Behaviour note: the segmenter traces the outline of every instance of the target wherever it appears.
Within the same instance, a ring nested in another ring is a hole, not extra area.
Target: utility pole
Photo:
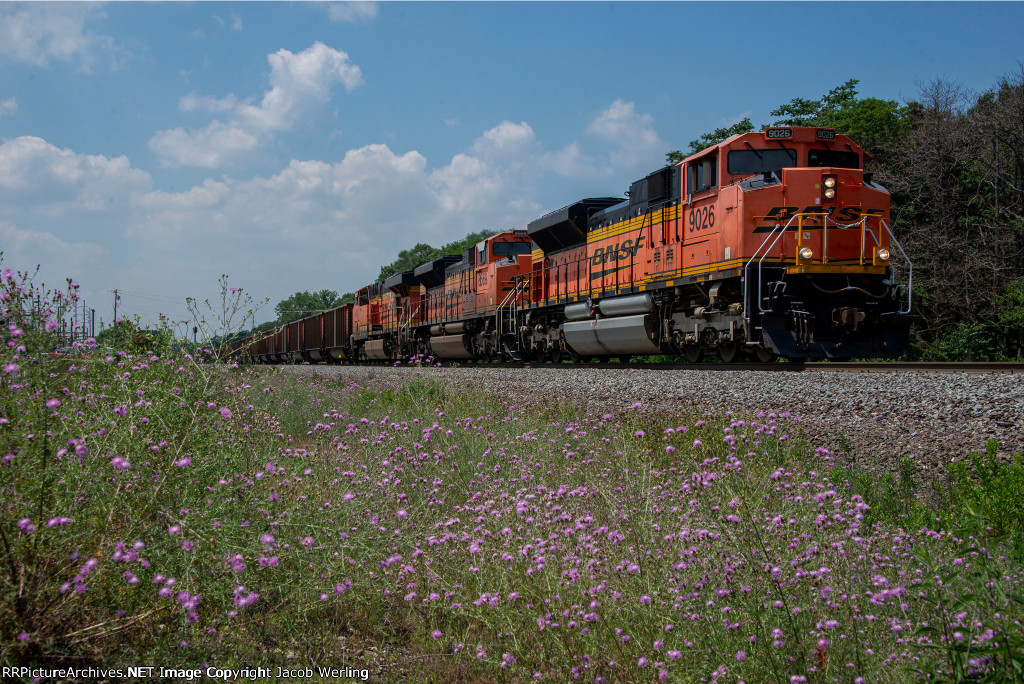
[[[91,310],[91,328],[90,337],[95,338],[95,310],[93,307]]]
[[[114,294],[114,314],[113,319],[112,326],[114,330],[112,342],[115,349],[117,348],[117,331],[116,327],[117,321],[117,303],[119,299],[118,290],[115,288],[113,292]]]

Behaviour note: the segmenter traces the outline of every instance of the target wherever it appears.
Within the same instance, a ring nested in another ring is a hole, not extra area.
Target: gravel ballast
[[[585,405],[588,414],[616,413],[641,401],[643,411],[675,413],[786,413],[799,418],[799,432],[809,445],[839,451],[845,446],[858,465],[874,472],[896,472],[901,457],[913,460],[919,481],[934,483],[945,476],[948,463],[984,449],[989,439],[997,439],[1000,455],[1024,453],[1024,383],[1019,375],[910,372],[854,372],[816,371],[793,372],[627,369],[574,367],[522,369],[483,365],[458,367],[289,366],[291,372],[340,374],[373,389],[395,387],[418,377],[432,377],[456,384],[474,381],[506,397],[514,404],[526,405],[539,399],[570,401]]]

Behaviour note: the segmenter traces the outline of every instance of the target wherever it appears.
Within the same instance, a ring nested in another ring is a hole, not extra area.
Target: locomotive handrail
[[[509,332],[516,332],[518,307],[521,293],[526,289],[528,280],[525,276],[515,276],[512,280],[513,288],[499,305],[496,313],[498,342],[500,343],[502,338],[505,333],[504,327],[505,319],[505,310],[508,309],[511,313],[512,330]]]
[[[758,295],[757,304],[759,313],[766,313],[771,310],[762,308],[762,268],[763,260],[797,217],[795,214],[784,226],[778,222],[762,243],[755,251],[744,267],[744,289],[743,302],[747,301],[749,282],[747,275],[750,265],[772,237],[775,234],[775,238],[765,251],[758,263]]]
[[[748,272],[753,260],[758,259],[758,294],[757,305],[759,313],[767,313],[772,310],[762,307],[763,262],[782,236],[787,232],[794,220],[798,221],[798,250],[802,240],[802,219],[805,214],[801,212],[791,217],[784,226],[778,222],[744,266],[743,302],[748,300],[749,283]],[[906,309],[901,308],[897,314],[908,315],[912,309],[912,263],[885,220],[879,217],[880,224],[888,234],[891,242],[899,251],[908,268],[908,296]],[[851,228],[859,225],[861,233],[860,263],[864,265],[865,257],[866,238],[869,233],[876,247],[881,246],[880,238],[866,225],[869,217],[865,216],[859,221],[847,224],[832,221],[833,224],[840,227]],[[827,233],[829,218],[826,214],[823,223],[823,247],[822,264],[827,263]]]
[[[912,309],[912,289],[913,267],[912,263],[899,242],[895,237],[886,221],[881,218],[881,223],[890,237],[890,243],[896,246],[908,267],[908,279],[907,290],[908,294],[906,310],[900,309],[897,314],[904,315],[909,315]]]

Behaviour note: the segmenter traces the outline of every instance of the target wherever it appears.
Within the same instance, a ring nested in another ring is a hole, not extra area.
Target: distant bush
[[[986,361],[1004,361],[1008,359],[1003,352],[1001,332],[996,327],[973,323],[964,323],[945,333],[931,344],[916,343],[916,351],[922,360],[953,362]]]

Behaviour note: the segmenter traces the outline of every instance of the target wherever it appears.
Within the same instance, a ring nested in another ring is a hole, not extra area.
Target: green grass
[[[452,386],[426,368],[409,384],[383,386],[384,369],[363,386],[340,373],[306,375],[205,364],[163,348],[60,364],[28,361],[48,340],[38,320],[6,330],[7,347],[0,396],[0,489],[4,494],[0,531],[0,660],[5,665],[280,667],[359,666],[381,681],[652,681],[825,681],[949,679],[1007,681],[1021,661],[1020,593],[1020,468],[980,455],[951,470],[952,500],[938,509],[921,504],[909,464],[878,480],[805,443],[785,416],[654,415],[625,404],[613,414],[591,415],[584,399],[543,401],[523,407],[480,385]]]

